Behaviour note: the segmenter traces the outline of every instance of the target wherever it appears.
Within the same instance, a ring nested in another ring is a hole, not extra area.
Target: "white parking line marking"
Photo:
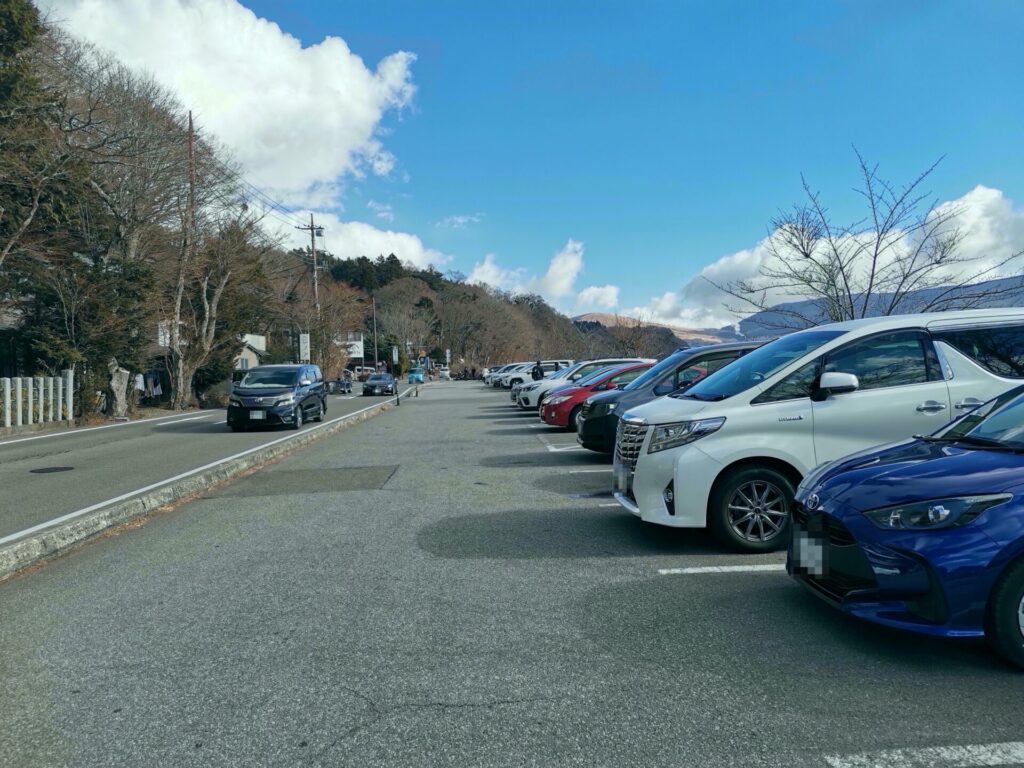
[[[114,503],[122,501],[138,495],[242,457],[264,448],[292,439],[294,435],[290,434],[252,447],[244,451],[228,456],[168,478],[75,511],[0,538],[0,546],[7,543],[97,510]],[[304,433],[318,430],[340,421],[350,418],[377,407],[380,403],[375,404],[315,425],[304,430]],[[400,395],[405,398],[410,389]],[[383,401],[385,403],[396,398],[392,397]]]
[[[70,436],[88,432],[113,428],[132,426],[172,418],[165,416],[160,416],[132,421],[86,428],[69,429],[69,430],[21,438],[0,442],[0,446],[49,438]]]
[[[597,473],[612,472],[612,468],[608,468],[592,469],[584,469],[568,470],[567,473],[568,474]]]
[[[197,416],[186,418],[179,419],[157,423],[155,426],[162,426],[171,424],[175,424],[185,422],[196,420],[200,420],[208,418],[213,414],[207,414],[205,415]]]
[[[603,508],[617,508],[621,506],[616,501],[611,503],[603,503],[596,506]]]
[[[225,424],[226,422],[226,420],[222,420],[222,421],[215,422],[215,425]]]
[[[759,564],[755,565],[708,566],[661,569],[657,570],[659,575],[679,575],[725,573],[770,572],[785,572],[785,564]]]
[[[539,441],[544,445],[549,452],[557,453],[564,452],[587,450],[580,446],[573,444],[559,446],[551,443],[543,436],[538,436]]]
[[[831,768],[952,768],[968,768],[976,766],[995,766],[1018,765],[1024,762],[1024,742],[1004,742],[987,744],[899,749],[849,755],[835,755],[825,756],[825,762]]]

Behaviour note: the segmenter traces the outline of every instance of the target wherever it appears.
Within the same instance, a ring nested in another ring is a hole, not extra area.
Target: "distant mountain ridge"
[[[574,321],[596,323],[608,328],[640,322],[643,326],[668,330],[679,342],[681,346],[693,346],[734,341],[740,338],[732,327],[728,327],[720,329],[699,329],[689,328],[663,323],[647,321],[639,321],[635,318],[606,313],[593,312],[579,315],[572,318]]]
[[[991,292],[990,296],[983,297],[970,308],[991,308],[1024,306],[1024,277],[1009,277],[958,287],[950,291],[949,286],[924,289],[910,293],[902,305],[901,315],[921,311],[949,290],[949,295],[942,299],[944,305],[954,304],[968,293],[972,295],[980,290]],[[740,333],[747,338],[755,338],[780,335],[788,331],[829,321],[813,299],[783,304],[751,315],[739,322]],[[891,299],[892,294],[876,294],[869,303],[868,317],[881,316]],[[788,312],[805,317],[814,322],[802,323]],[[855,301],[860,301],[863,294],[855,294]],[[941,311],[942,305],[931,311]]]

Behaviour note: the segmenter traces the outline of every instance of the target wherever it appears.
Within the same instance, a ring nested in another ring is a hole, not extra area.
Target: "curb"
[[[326,436],[334,434],[394,407],[396,398],[390,398],[364,410],[338,417],[295,435],[289,435],[146,487],[58,519],[53,525],[0,548],[0,582],[37,563],[55,557],[111,528],[198,494],[212,486],[229,480]],[[399,395],[407,398],[410,389]]]

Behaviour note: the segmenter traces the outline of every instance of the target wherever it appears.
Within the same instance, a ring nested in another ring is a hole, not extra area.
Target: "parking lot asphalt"
[[[0,539],[46,521],[134,490],[273,440],[286,433],[280,427],[232,434],[225,423],[226,411],[215,409],[70,431],[0,439]],[[381,399],[356,396],[328,396],[328,419],[355,411]]]
[[[572,448],[572,436],[539,427],[535,415],[513,410],[505,393],[457,381],[436,385],[403,405],[118,536],[106,538],[0,587],[0,723],[0,765],[693,766],[964,765],[963,754],[1012,756],[1021,739],[1024,676],[996,660],[981,643],[939,641],[886,630],[842,617],[775,570],[733,573],[699,571],[706,566],[779,565],[782,555],[744,556],[723,551],[705,532],[667,530],[643,524],[610,501],[607,460]]]

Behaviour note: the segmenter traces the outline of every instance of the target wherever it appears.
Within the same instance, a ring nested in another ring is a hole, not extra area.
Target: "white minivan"
[[[710,527],[723,542],[743,551],[766,551],[785,545],[794,493],[799,481],[814,467],[868,447],[929,433],[1018,383],[1024,376],[1024,309],[1010,308],[882,317],[829,324],[789,334],[751,352],[688,389],[627,411],[619,421],[614,462],[614,498],[644,521],[675,527]]]

